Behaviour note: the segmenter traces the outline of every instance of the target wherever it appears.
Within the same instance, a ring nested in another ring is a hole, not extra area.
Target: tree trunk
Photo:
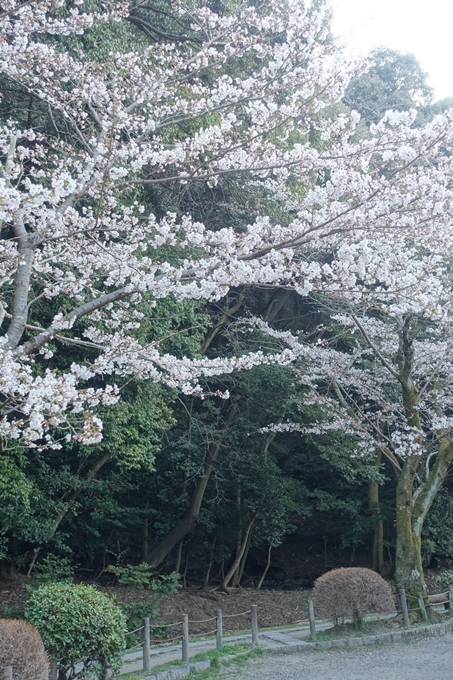
[[[248,539],[247,544],[238,569],[238,581],[237,585],[239,585],[241,581],[244,574],[246,564],[249,552],[251,540],[251,534],[250,532]]]
[[[197,479],[189,507],[179,524],[161,539],[151,552],[147,561],[151,566],[156,567],[164,560],[174,547],[181,540],[196,527],[197,521],[205,491],[215,462],[223,440],[227,432],[232,420],[237,407],[235,402],[230,408],[228,412],[218,441],[210,447],[204,463],[202,475]]]
[[[210,558],[206,574],[204,579],[204,583],[203,586],[206,590],[209,584],[210,575],[212,567],[214,557],[214,553],[217,537],[217,535],[216,535],[213,542],[210,555]]]
[[[181,539],[181,540],[178,545],[176,560],[175,567],[175,572],[179,574],[180,572],[181,563],[182,559],[182,552],[184,539]]]
[[[242,547],[242,529],[241,506],[241,489],[240,482],[239,480],[236,501],[236,506],[238,521],[237,537],[236,546],[235,556],[237,557],[241,551]],[[239,580],[240,562],[239,562],[235,571],[232,578],[232,587],[237,587]]]
[[[183,581],[182,585],[183,589],[186,589],[187,585],[187,575],[189,563],[189,544],[187,541],[186,545],[185,556],[185,566],[183,576]]]
[[[417,602],[418,593],[426,593],[426,587],[424,578],[421,555],[421,524],[418,531],[415,530],[416,525],[420,523],[420,518],[414,517],[412,512],[413,508],[412,488],[413,482],[412,476],[405,474],[403,470],[397,484],[396,497],[396,552],[395,557],[396,567],[395,578],[398,589],[405,588],[407,597],[411,600],[410,606]]]
[[[245,551],[248,541],[250,533],[258,515],[258,512],[255,512],[250,519],[247,524],[244,530],[242,543],[241,548],[234,561],[219,587],[219,590],[227,592],[227,587],[241,560]]]
[[[427,472],[427,478],[414,493],[414,481],[417,470],[420,464],[420,456],[409,457],[398,476],[396,495],[396,529],[397,533],[395,561],[396,566],[395,579],[398,588],[404,588],[411,599],[416,597],[421,592],[428,606],[423,570],[421,552],[421,539],[423,524],[430,507],[447,473],[449,465],[453,457],[453,445],[445,437],[440,443],[435,462],[431,470]]]
[[[383,522],[380,515],[379,500],[379,484],[371,480],[368,487],[369,508],[374,518],[374,526],[372,546],[372,552],[371,567],[374,571],[381,572],[384,566],[383,531]],[[375,461],[375,467],[379,472],[382,460],[382,452],[378,450]]]
[[[269,546],[268,553],[267,562],[265,568],[257,586],[257,590],[258,592],[261,588],[266,576],[271,563],[271,554],[272,546]]]
[[[144,510],[145,511],[142,528],[142,537],[141,554],[141,558],[142,562],[145,562],[148,556],[149,546],[149,499],[147,499]]]

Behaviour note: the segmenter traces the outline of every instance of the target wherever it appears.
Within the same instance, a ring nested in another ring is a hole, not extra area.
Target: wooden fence
[[[130,652],[136,649],[143,648],[143,670],[148,672],[151,668],[151,646],[155,647],[167,643],[181,641],[181,657],[183,662],[188,662],[189,658],[189,629],[190,623],[197,624],[215,622],[215,627],[211,630],[203,633],[203,636],[215,635],[217,648],[221,649],[223,645],[224,621],[231,618],[250,616],[250,621],[253,644],[258,644],[258,628],[257,605],[252,605],[250,610],[236,614],[228,615],[224,615],[220,609],[216,611],[215,616],[200,620],[189,620],[188,614],[182,614],[182,621],[159,625],[153,625],[154,635],[157,632],[167,628],[180,629],[180,634],[175,636],[163,638],[161,637],[151,638],[150,631],[150,622],[149,618],[143,619],[143,625],[139,628],[125,634],[130,635],[142,631],[142,641],[136,645],[126,649],[126,653]]]
[[[135,630],[126,632],[126,636],[142,632],[142,641],[124,651],[126,653],[143,648],[143,670],[148,672],[151,668],[151,648],[177,641],[181,643],[181,657],[183,662],[189,662],[189,643],[190,623],[197,624],[215,622],[215,626],[212,630],[205,632],[203,636],[215,635],[217,649],[221,649],[223,645],[224,621],[236,617],[249,617],[253,645],[258,643],[258,622],[257,605],[252,605],[250,610],[236,614],[224,615],[221,609],[216,610],[215,616],[200,620],[189,620],[188,614],[183,614],[181,621],[165,624],[153,624],[152,629],[148,618],[143,619],[143,625]],[[409,627],[409,611],[421,611],[422,617],[425,622],[430,620],[431,606],[427,611],[422,593],[418,595],[418,607],[408,608],[405,590],[401,589],[399,593],[399,600],[400,610],[402,614],[404,627]],[[448,605],[449,616],[453,618],[453,586],[446,592],[428,596],[428,605]],[[308,619],[299,620],[290,625],[301,623],[308,623],[310,630],[310,639],[315,639],[317,632],[313,601],[308,599]],[[167,628],[173,629],[170,633],[175,632],[179,628],[180,634],[170,637],[151,637],[151,630],[155,635]],[[12,680],[12,666],[0,669],[0,680]],[[57,680],[58,672],[57,663],[52,661],[50,680]]]
[[[183,614],[181,621],[173,623],[153,626],[153,631],[159,631],[167,628],[180,629],[181,634],[168,638],[150,638],[150,619],[144,619],[141,627],[126,634],[129,635],[143,630],[143,638],[140,643],[126,650],[126,653],[143,647],[143,671],[149,671],[151,667],[151,647],[172,642],[181,641],[181,657],[183,662],[188,662],[189,629],[190,623],[197,624],[215,622],[215,627],[210,631],[203,633],[203,636],[216,635],[216,646],[219,650],[223,646],[224,620],[242,616],[250,616],[252,639],[252,644],[258,644],[258,622],[257,605],[252,605],[250,610],[238,614],[224,615],[221,609],[217,610],[215,616],[206,619],[190,621],[187,614]],[[405,589],[400,589],[399,597],[400,610],[402,614],[404,627],[409,627],[409,611],[421,611],[424,621],[430,621],[429,611],[426,610],[424,599],[421,592],[418,596],[418,607],[408,609]],[[449,615],[453,618],[453,586],[446,592],[428,596],[429,604],[448,605]],[[317,632],[313,601],[308,599],[308,619],[299,620],[290,625],[301,623],[308,623],[310,630],[310,639],[316,639]]]

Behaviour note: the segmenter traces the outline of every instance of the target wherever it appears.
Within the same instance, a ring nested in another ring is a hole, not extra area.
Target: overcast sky
[[[373,46],[382,45],[401,51],[411,52],[415,54],[422,67],[429,75],[428,82],[435,90],[435,100],[453,95],[453,2],[448,0],[375,0],[329,0],[334,9],[333,33],[342,36],[347,43],[364,54],[368,53]]]

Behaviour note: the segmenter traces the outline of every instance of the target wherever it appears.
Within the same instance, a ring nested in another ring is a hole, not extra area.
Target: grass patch
[[[348,622],[343,625],[338,625],[317,633],[314,642],[329,641],[341,638],[356,637],[361,637],[364,635],[376,635],[382,633],[394,632],[402,629],[401,622],[396,618],[390,619],[370,620],[357,623]]]
[[[225,645],[221,650],[216,649],[205,652],[201,652],[190,658],[190,662],[209,660],[211,661],[211,666],[209,670],[199,672],[192,670],[190,677],[194,676],[199,680],[207,680],[216,676],[222,666],[229,666],[233,664],[239,665],[245,663],[248,659],[263,655],[263,650],[256,646],[248,644],[236,644],[234,645]],[[183,662],[178,660],[166,663],[152,668],[149,672],[137,671],[121,675],[121,680],[140,680],[158,671],[165,670],[174,667],[183,665]]]

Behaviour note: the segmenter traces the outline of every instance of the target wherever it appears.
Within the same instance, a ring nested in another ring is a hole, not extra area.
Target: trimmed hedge
[[[361,622],[366,614],[373,613],[385,613],[394,611],[395,607],[393,595],[389,584],[378,574],[370,569],[362,568],[340,568],[325,573],[315,581],[313,599],[315,607],[320,609],[331,616],[335,625],[344,621],[344,616],[351,616],[357,622]]]
[[[91,586],[62,582],[44,585],[33,591],[29,599],[26,615],[28,620],[37,626],[50,657],[57,660],[60,671],[67,675],[74,672],[75,665],[84,663],[84,678],[103,679],[109,674],[117,676],[121,667],[125,644],[126,619],[123,613],[110,597]]]
[[[0,668],[11,665],[13,669],[13,680],[48,680],[50,668],[49,660],[45,651],[43,643],[38,631],[35,627],[21,620],[0,619]]]

